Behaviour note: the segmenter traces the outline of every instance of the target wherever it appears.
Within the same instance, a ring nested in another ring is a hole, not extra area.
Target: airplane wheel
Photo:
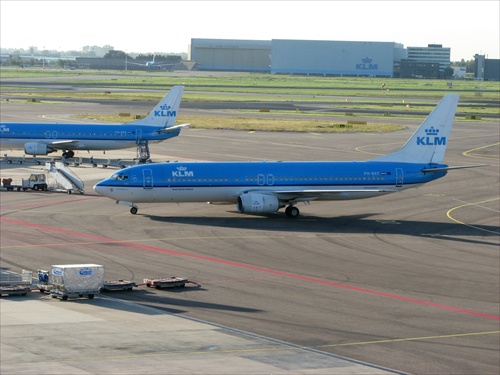
[[[295,218],[299,216],[300,212],[298,208],[294,206],[291,205],[286,208],[285,213],[288,217]]]
[[[137,207],[132,207],[131,206],[130,213],[135,215],[138,211]]]

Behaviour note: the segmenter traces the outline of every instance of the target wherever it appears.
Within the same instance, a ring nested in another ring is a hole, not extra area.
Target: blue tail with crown
[[[419,163],[439,164],[443,162],[447,144],[459,100],[459,94],[447,94],[440,102],[424,121],[404,146],[396,152],[373,159],[375,161],[389,161]]]
[[[184,86],[174,86],[168,93],[156,106],[145,118],[128,123],[128,124],[145,125],[168,128],[173,128],[177,119],[177,115],[182,97]]]

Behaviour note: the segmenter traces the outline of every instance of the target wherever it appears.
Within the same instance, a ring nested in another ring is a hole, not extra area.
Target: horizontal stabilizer
[[[488,164],[475,164],[477,165],[457,166],[440,167],[434,168],[426,168],[422,169],[422,172],[426,173],[427,172],[438,172],[451,170],[458,169],[474,168],[479,167],[488,166]]]
[[[161,129],[158,130],[159,133],[165,133],[175,131],[183,128],[188,127],[192,124],[189,123],[184,123],[186,124],[182,124],[165,128]]]

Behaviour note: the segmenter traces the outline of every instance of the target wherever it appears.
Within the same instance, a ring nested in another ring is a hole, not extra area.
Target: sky
[[[451,61],[471,60],[476,53],[483,54],[492,59],[500,58],[500,0],[474,1],[432,1],[428,0],[414,1],[397,0],[393,1],[336,1],[284,1],[213,1],[209,0],[157,1],[114,0],[106,1],[90,0],[84,1],[0,0],[0,47],[5,48],[31,48],[63,51],[70,50],[82,50],[83,46],[100,46],[111,45],[115,49],[131,53],[188,52],[191,38],[263,40],[280,39],[396,42],[408,47],[424,47],[430,44],[440,44],[451,49]]]

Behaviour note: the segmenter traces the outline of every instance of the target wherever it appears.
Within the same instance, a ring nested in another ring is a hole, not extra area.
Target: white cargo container
[[[95,294],[99,293],[104,284],[104,266],[95,264],[71,264],[69,265],[53,265],[49,277],[50,291],[53,298],[61,298],[65,300],[69,297],[79,297],[88,296],[89,300],[93,298]]]

